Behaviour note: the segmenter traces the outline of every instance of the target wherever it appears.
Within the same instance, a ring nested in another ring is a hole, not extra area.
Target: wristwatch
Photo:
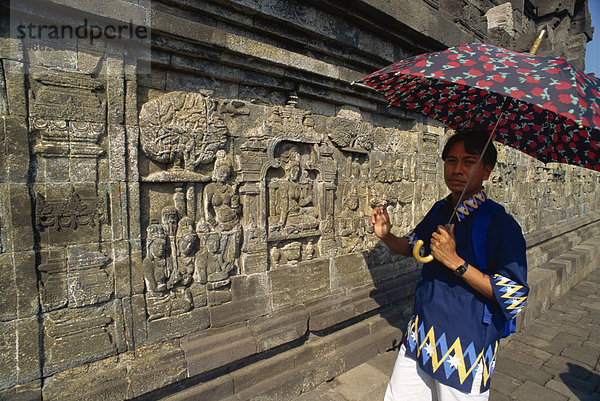
[[[467,270],[468,268],[468,263],[465,262],[465,263],[460,266],[455,270],[454,269],[454,274],[459,277],[463,276]]]

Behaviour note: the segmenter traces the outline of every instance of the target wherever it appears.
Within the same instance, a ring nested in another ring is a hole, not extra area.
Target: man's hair
[[[465,151],[470,154],[475,155],[481,155],[482,152],[488,139],[488,134],[474,130],[463,130],[465,131],[460,131],[448,139],[444,147],[442,154],[442,160],[445,161],[450,150],[457,142],[464,142]],[[482,160],[483,166],[491,166],[493,169],[497,160],[497,151],[492,141],[490,142]]]

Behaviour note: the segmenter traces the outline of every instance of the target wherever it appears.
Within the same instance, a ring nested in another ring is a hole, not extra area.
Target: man
[[[416,287],[414,310],[385,395],[385,401],[440,400],[488,400],[490,381],[500,338],[506,335],[506,327],[523,307],[527,296],[525,243],[520,226],[501,206],[486,197],[482,183],[488,179],[496,161],[496,149],[491,143],[479,164],[478,159],[485,147],[486,135],[478,132],[464,131],[452,136],[445,145],[442,155],[444,163],[444,180],[451,193],[448,197],[436,204],[414,230],[404,237],[398,237],[391,233],[391,225],[385,206],[374,207],[371,222],[375,233],[392,251],[410,257],[415,242],[420,239],[426,242],[424,248],[435,260],[424,265]],[[451,225],[444,228],[461,196],[465,192]]]

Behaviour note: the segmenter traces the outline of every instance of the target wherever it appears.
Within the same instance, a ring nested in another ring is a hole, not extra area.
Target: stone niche
[[[211,94],[179,92],[162,94],[142,105],[139,115],[140,135],[140,211],[143,247],[142,265],[144,285],[143,316],[149,341],[176,336],[263,316],[276,310],[328,295],[331,291],[330,262],[335,256],[366,250],[365,236],[369,231],[369,151],[373,145],[369,139],[374,127],[360,120],[360,114],[324,118],[298,108],[294,96],[285,106],[268,106],[212,98]]]

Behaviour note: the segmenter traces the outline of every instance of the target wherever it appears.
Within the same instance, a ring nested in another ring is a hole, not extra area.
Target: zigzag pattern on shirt
[[[524,295],[523,286],[508,278],[498,274],[494,274],[492,283],[501,288],[498,290],[504,294],[501,297],[505,307],[509,311],[511,315],[515,315],[519,313],[524,306],[527,296]]]
[[[486,192],[482,188],[482,190],[476,193],[472,196],[464,201],[457,209],[456,214],[459,222],[470,214],[483,204],[487,198]]]
[[[419,324],[419,317],[414,315],[409,323],[407,331],[408,335],[408,344],[410,351],[416,350],[416,357],[421,359],[424,366],[431,359],[432,369],[435,373],[442,365],[447,379],[454,373],[457,372],[461,384],[471,375],[475,373],[474,369],[480,361],[483,362],[483,383],[486,384],[493,372],[498,345],[497,341],[486,350],[481,350],[478,354],[472,341],[464,351],[459,337],[453,343],[449,348],[446,339],[446,334],[443,332],[437,340],[433,325],[426,334],[423,323]],[[466,369],[466,363],[469,363],[470,368]]]

